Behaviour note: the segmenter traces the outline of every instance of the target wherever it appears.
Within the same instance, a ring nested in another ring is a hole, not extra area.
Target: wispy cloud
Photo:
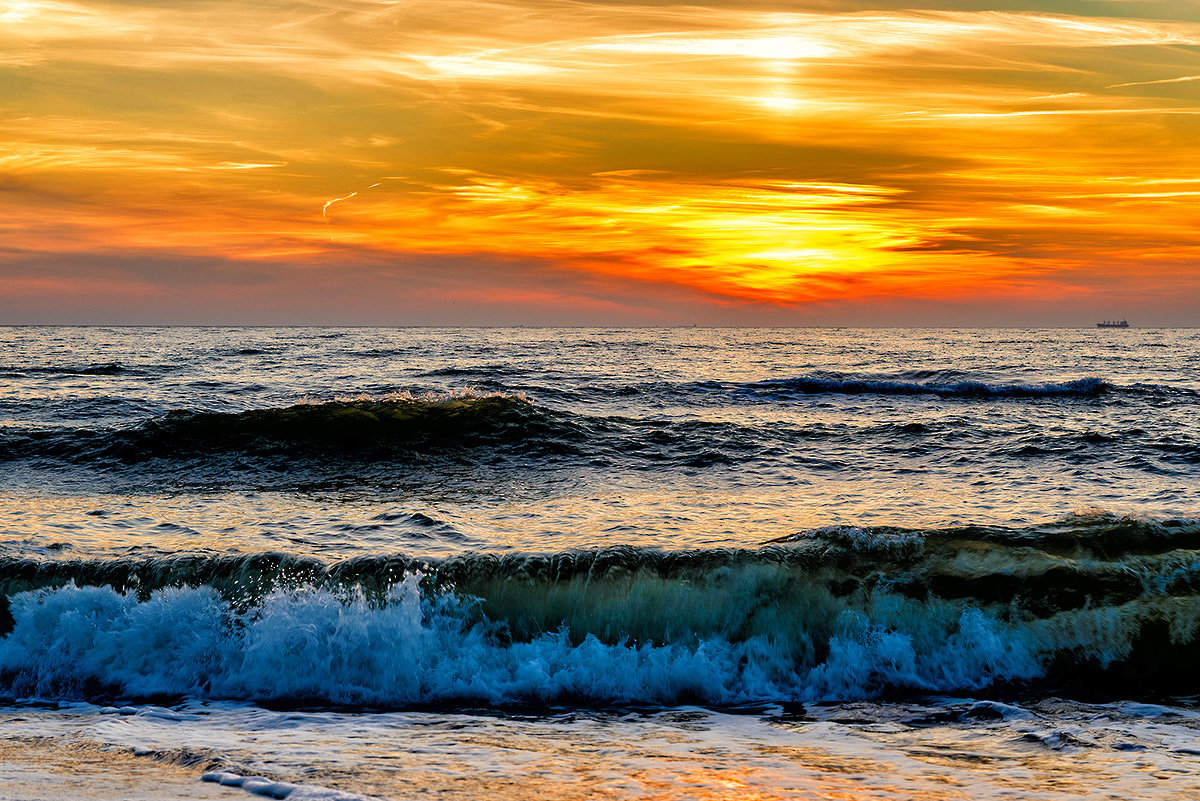
[[[537,295],[581,302],[590,281],[690,290],[716,299],[796,305],[836,298],[953,296],[1117,282],[1136,290],[1139,266],[1200,259],[1188,165],[1200,162],[1193,52],[1200,43],[1200,20],[1146,18],[1143,3],[1112,0],[1101,15],[1071,14],[1080,4],[1041,0],[1038,11],[979,10],[980,4],[941,3],[943,10],[835,0],[794,3],[620,4],[564,0],[446,0],[397,3],[380,0],[214,0],[204,3],[14,0],[0,10],[0,145],[0,187],[15,210],[0,226],[9,248],[76,258],[113,251],[174,253],[193,270],[206,258],[246,264],[324,258],[332,270],[348,260],[435,258],[469,272],[473,260],[550,266],[579,282]],[[1154,85],[1153,93],[1113,90]],[[1123,264],[1123,279],[1102,265]]]

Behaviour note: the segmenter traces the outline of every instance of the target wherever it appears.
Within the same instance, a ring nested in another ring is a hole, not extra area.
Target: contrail
[[[322,217],[329,230],[330,242],[335,241],[328,215],[328,209],[335,203],[353,198],[362,192],[379,186],[387,179],[385,178],[369,186],[351,193],[345,196],[334,198],[324,203],[322,210]]]
[[[1135,86],[1176,83],[1200,80],[1200,75],[1187,76],[1169,79],[1113,84],[1103,88],[1115,88]]]

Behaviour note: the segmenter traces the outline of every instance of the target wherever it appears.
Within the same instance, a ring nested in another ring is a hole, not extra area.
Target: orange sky
[[[929,324],[1072,325],[1118,315],[1143,325],[1200,324],[1200,9],[1193,0],[1033,0],[1001,7],[987,0],[649,3],[550,0],[384,1],[194,0],[172,2],[9,0],[0,5],[0,322]]]

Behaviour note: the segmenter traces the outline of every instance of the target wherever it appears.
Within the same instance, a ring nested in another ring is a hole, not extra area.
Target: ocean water
[[[1200,330],[442,329],[16,327],[0,329],[0,798],[294,798],[1183,798],[1200,794]]]

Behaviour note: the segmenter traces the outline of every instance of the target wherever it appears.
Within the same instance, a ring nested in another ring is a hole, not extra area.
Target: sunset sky
[[[2,0],[0,9],[0,322],[438,324],[550,324],[1089,325],[1105,317],[1127,317],[1133,325],[1200,325],[1200,7],[1195,0],[813,0],[691,3],[542,0],[299,1],[287,0]]]

